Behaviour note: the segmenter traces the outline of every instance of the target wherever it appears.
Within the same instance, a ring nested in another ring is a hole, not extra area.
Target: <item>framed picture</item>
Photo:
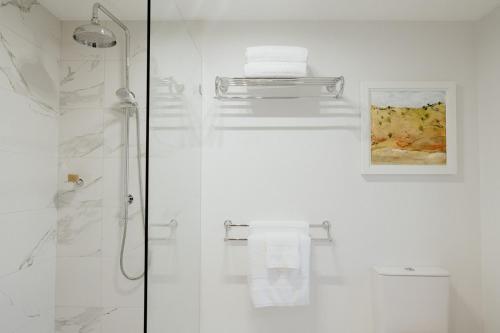
[[[457,165],[456,128],[456,84],[451,82],[367,82],[362,84],[361,91],[362,95],[361,106],[362,130],[362,174],[456,174]]]

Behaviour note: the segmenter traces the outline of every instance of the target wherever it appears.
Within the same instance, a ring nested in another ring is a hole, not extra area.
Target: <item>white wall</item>
[[[500,184],[498,173],[500,166],[500,160],[496,144],[499,140],[498,127],[500,120],[499,106],[500,100],[499,94],[500,86],[498,80],[500,76],[500,10],[497,9],[481,21],[478,26],[478,93],[480,165],[480,186],[482,234],[482,274],[484,329],[484,333],[495,333],[500,331],[500,279],[500,269],[498,264],[500,256],[500,226],[498,222],[500,217],[500,210],[498,204],[498,191]]]
[[[143,290],[144,280],[128,281],[121,274],[119,268],[120,245],[123,228],[123,217],[122,208],[124,195],[122,186],[124,133],[125,115],[119,107],[115,91],[123,85],[123,32],[112,23],[104,21],[115,33],[118,39],[118,46],[107,49],[94,49],[77,44],[71,37],[76,26],[89,22],[63,21],[62,28],[60,74],[60,110],[59,173],[56,314],[56,331],[64,333],[80,330],[90,333],[111,332],[138,333],[143,328]],[[139,190],[137,174],[135,131],[135,118],[131,118],[130,192],[137,199],[129,206],[130,218],[125,254],[125,266],[128,273],[134,276],[142,273],[144,266],[144,236],[139,205]],[[142,125],[142,145],[145,140],[146,56],[146,21],[132,21],[126,23],[130,29],[132,38],[130,80],[138,101]],[[78,187],[66,181],[68,173],[78,174],[85,182],[84,186]]]
[[[57,183],[58,100],[59,96],[58,71],[60,32],[60,22],[41,6],[35,5],[26,13],[11,5],[0,7],[0,198],[0,331],[16,333],[54,333],[54,300],[56,260],[55,256],[56,214],[55,202]]]
[[[372,330],[370,267],[377,265],[439,265],[451,272],[451,331],[455,333],[481,332],[479,184],[474,35],[474,24],[464,23],[260,22],[220,22],[194,25],[195,35],[202,49],[205,96],[205,132],[202,165],[202,233],[201,332],[262,332],[337,332],[366,333]],[[457,176],[380,176],[364,177],[360,175],[360,137],[359,118],[345,113],[356,112],[359,101],[359,83],[365,80],[450,80],[458,83],[458,122],[459,172]],[[331,246],[313,246],[312,304],[309,308],[256,310],[251,307],[246,282],[246,247],[223,243],[223,222],[227,219],[242,223],[257,219],[303,219],[315,224],[327,218],[333,222],[335,243]],[[245,47],[259,44],[286,44],[306,46],[310,51],[310,63],[313,73],[319,76],[344,75],[346,79],[345,97],[337,103],[271,101],[235,106],[229,103],[218,103],[212,100],[215,75],[237,76],[242,74]]]

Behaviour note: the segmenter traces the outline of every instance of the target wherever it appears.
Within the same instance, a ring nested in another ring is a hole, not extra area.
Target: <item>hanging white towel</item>
[[[271,45],[267,46],[260,46],[248,47],[246,50],[246,55],[247,63],[260,62],[300,62],[307,63],[308,54],[308,50],[302,47],[288,46],[276,46]]]
[[[244,68],[245,76],[249,78],[290,78],[303,77],[307,76],[307,64],[298,62],[297,63],[289,62],[256,62],[254,63],[249,63],[245,64]]]
[[[259,221],[250,224],[250,234],[248,238],[249,264],[250,263],[248,279],[251,299],[256,308],[275,306],[300,306],[309,304],[309,284],[310,238],[308,234],[308,224],[304,222],[271,222]],[[298,238],[299,264],[300,267],[296,269],[290,268],[269,268],[267,261],[268,242],[270,233],[276,232],[295,232]]]
[[[295,231],[291,232],[266,232],[266,267],[270,269],[300,269],[300,252],[299,233]]]

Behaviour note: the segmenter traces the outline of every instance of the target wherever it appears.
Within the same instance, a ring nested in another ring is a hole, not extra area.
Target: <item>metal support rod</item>
[[[99,9],[114,22],[124,31],[125,37],[125,87],[130,91],[129,77],[130,63],[130,34],[129,30],[125,24],[123,23],[106,8],[102,5],[97,2],[93,4],[92,15],[92,22],[97,23],[99,21],[98,14]]]

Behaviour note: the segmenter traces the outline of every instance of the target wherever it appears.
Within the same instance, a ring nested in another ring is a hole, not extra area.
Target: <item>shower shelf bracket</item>
[[[221,77],[217,76],[215,80],[215,99],[222,100],[252,100],[275,99],[299,99],[306,98],[329,99],[337,99],[342,97],[345,81],[343,76],[335,77],[311,77],[289,78],[253,78],[231,77]],[[294,87],[316,87],[315,93],[308,95],[293,94],[275,95],[264,95],[251,92],[257,88],[263,89],[266,88],[272,89],[279,88],[292,88]],[[241,91],[243,88],[247,88],[246,91]]]

